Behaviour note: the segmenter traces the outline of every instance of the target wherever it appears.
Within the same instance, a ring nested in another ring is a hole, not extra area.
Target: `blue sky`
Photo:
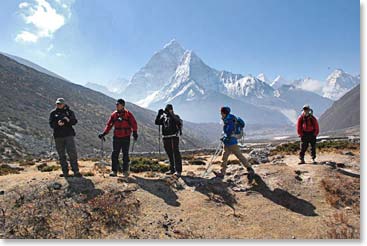
[[[209,66],[237,73],[256,75],[263,72],[271,79],[279,74],[290,80],[307,76],[317,79],[324,79],[335,68],[342,68],[349,73],[356,74],[360,72],[359,12],[360,2],[355,0],[184,0],[22,0],[0,0],[0,51],[20,56],[30,60],[77,83],[83,84],[88,81],[103,83],[122,77],[130,77],[149,60],[152,54],[174,38],[185,48],[195,51]]]

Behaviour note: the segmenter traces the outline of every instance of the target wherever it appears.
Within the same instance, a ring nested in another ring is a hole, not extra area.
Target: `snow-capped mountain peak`
[[[342,96],[348,91],[360,83],[360,80],[358,76],[354,76],[345,72],[341,69],[336,69],[327,77],[326,81],[327,85],[323,88],[323,92],[324,96],[333,100],[337,100],[338,99]]]
[[[260,73],[257,77],[257,79],[258,79],[269,84],[270,84],[270,81],[264,73]]]
[[[282,85],[286,85],[290,84],[289,81],[288,81],[284,78],[282,76],[278,75],[271,83],[270,85],[275,89],[279,89]]]
[[[175,73],[177,67],[180,63],[185,51],[179,43],[175,40],[171,40],[170,42],[166,44],[163,48],[155,53],[145,66],[141,68],[138,72],[134,74],[125,90],[126,98],[131,101],[136,102],[141,100],[145,98],[155,92],[159,90],[166,84],[170,81],[171,76]]]

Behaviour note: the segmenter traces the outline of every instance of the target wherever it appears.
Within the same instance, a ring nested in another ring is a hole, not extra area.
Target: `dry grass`
[[[324,221],[327,228],[326,232],[319,236],[320,238],[339,239],[360,239],[359,219],[356,224],[356,218],[359,218],[360,214],[360,180],[355,178],[347,177],[337,174],[333,175],[323,179],[321,183],[326,192],[326,199],[329,204],[335,208],[344,210],[335,212],[335,213]]]
[[[10,239],[45,239],[58,238],[62,239],[69,238],[77,239],[104,238],[110,233],[117,230],[123,230],[129,223],[133,221],[139,212],[140,204],[131,194],[110,190],[85,202],[80,202],[67,194],[67,190],[55,190],[49,185],[44,185],[28,188],[27,191],[20,191],[16,189],[7,196],[4,202],[1,202],[0,226],[3,230],[3,238]]]
[[[10,166],[6,164],[2,164],[1,166],[0,164],[0,176],[11,174],[19,174],[20,171],[24,170],[23,168],[13,167]]]
[[[340,208],[351,207],[356,213],[360,214],[360,180],[356,178],[347,177],[343,175],[337,174],[332,175],[332,176],[325,178],[321,182],[322,186],[326,191],[326,199],[329,204],[336,208]]]

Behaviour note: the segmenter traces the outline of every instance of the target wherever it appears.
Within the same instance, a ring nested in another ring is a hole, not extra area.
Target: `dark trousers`
[[[316,157],[316,135],[315,137],[314,133],[304,133],[304,134],[301,139],[300,148],[301,150],[299,154],[300,159],[302,159],[303,161],[306,152],[310,143],[311,146],[311,155],[314,160]]]
[[[116,172],[120,170],[119,157],[120,152],[122,151],[123,155],[123,164],[122,171],[124,172],[129,171],[129,151],[130,141],[130,137],[124,138],[118,138],[114,137],[113,140],[113,149],[111,157],[112,163],[112,172]]]
[[[74,173],[78,173],[79,171],[77,159],[77,151],[75,143],[74,138],[73,136],[69,136],[67,137],[55,138],[55,143],[56,149],[58,153],[59,159],[63,173],[67,173],[68,171],[68,165],[67,160],[66,153],[68,154],[71,168]]]
[[[182,171],[182,162],[181,155],[179,149],[179,137],[171,137],[169,138],[163,138],[163,140],[164,148],[169,158],[170,164],[170,168],[171,172],[175,172],[181,173]]]

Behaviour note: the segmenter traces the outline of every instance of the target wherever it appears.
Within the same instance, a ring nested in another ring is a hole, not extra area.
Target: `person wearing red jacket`
[[[123,162],[122,171],[125,177],[129,177],[129,151],[131,132],[133,135],[134,141],[136,141],[138,137],[137,131],[138,129],[137,123],[132,113],[125,108],[125,101],[122,99],[118,99],[116,103],[116,111],[113,112],[110,117],[103,132],[97,136],[103,141],[105,141],[105,137],[114,126],[113,149],[111,157],[112,165],[112,171],[110,174],[111,177],[116,177],[120,166],[118,158],[121,150],[123,154]]]
[[[316,139],[319,133],[319,125],[317,119],[313,116],[313,112],[309,105],[304,105],[303,108],[303,112],[299,117],[297,121],[297,132],[299,136],[301,139],[300,150],[301,148],[299,155],[300,160],[299,164],[305,164],[305,162],[304,157],[307,150],[309,143],[311,146],[311,155],[313,160],[313,164],[316,164]]]

